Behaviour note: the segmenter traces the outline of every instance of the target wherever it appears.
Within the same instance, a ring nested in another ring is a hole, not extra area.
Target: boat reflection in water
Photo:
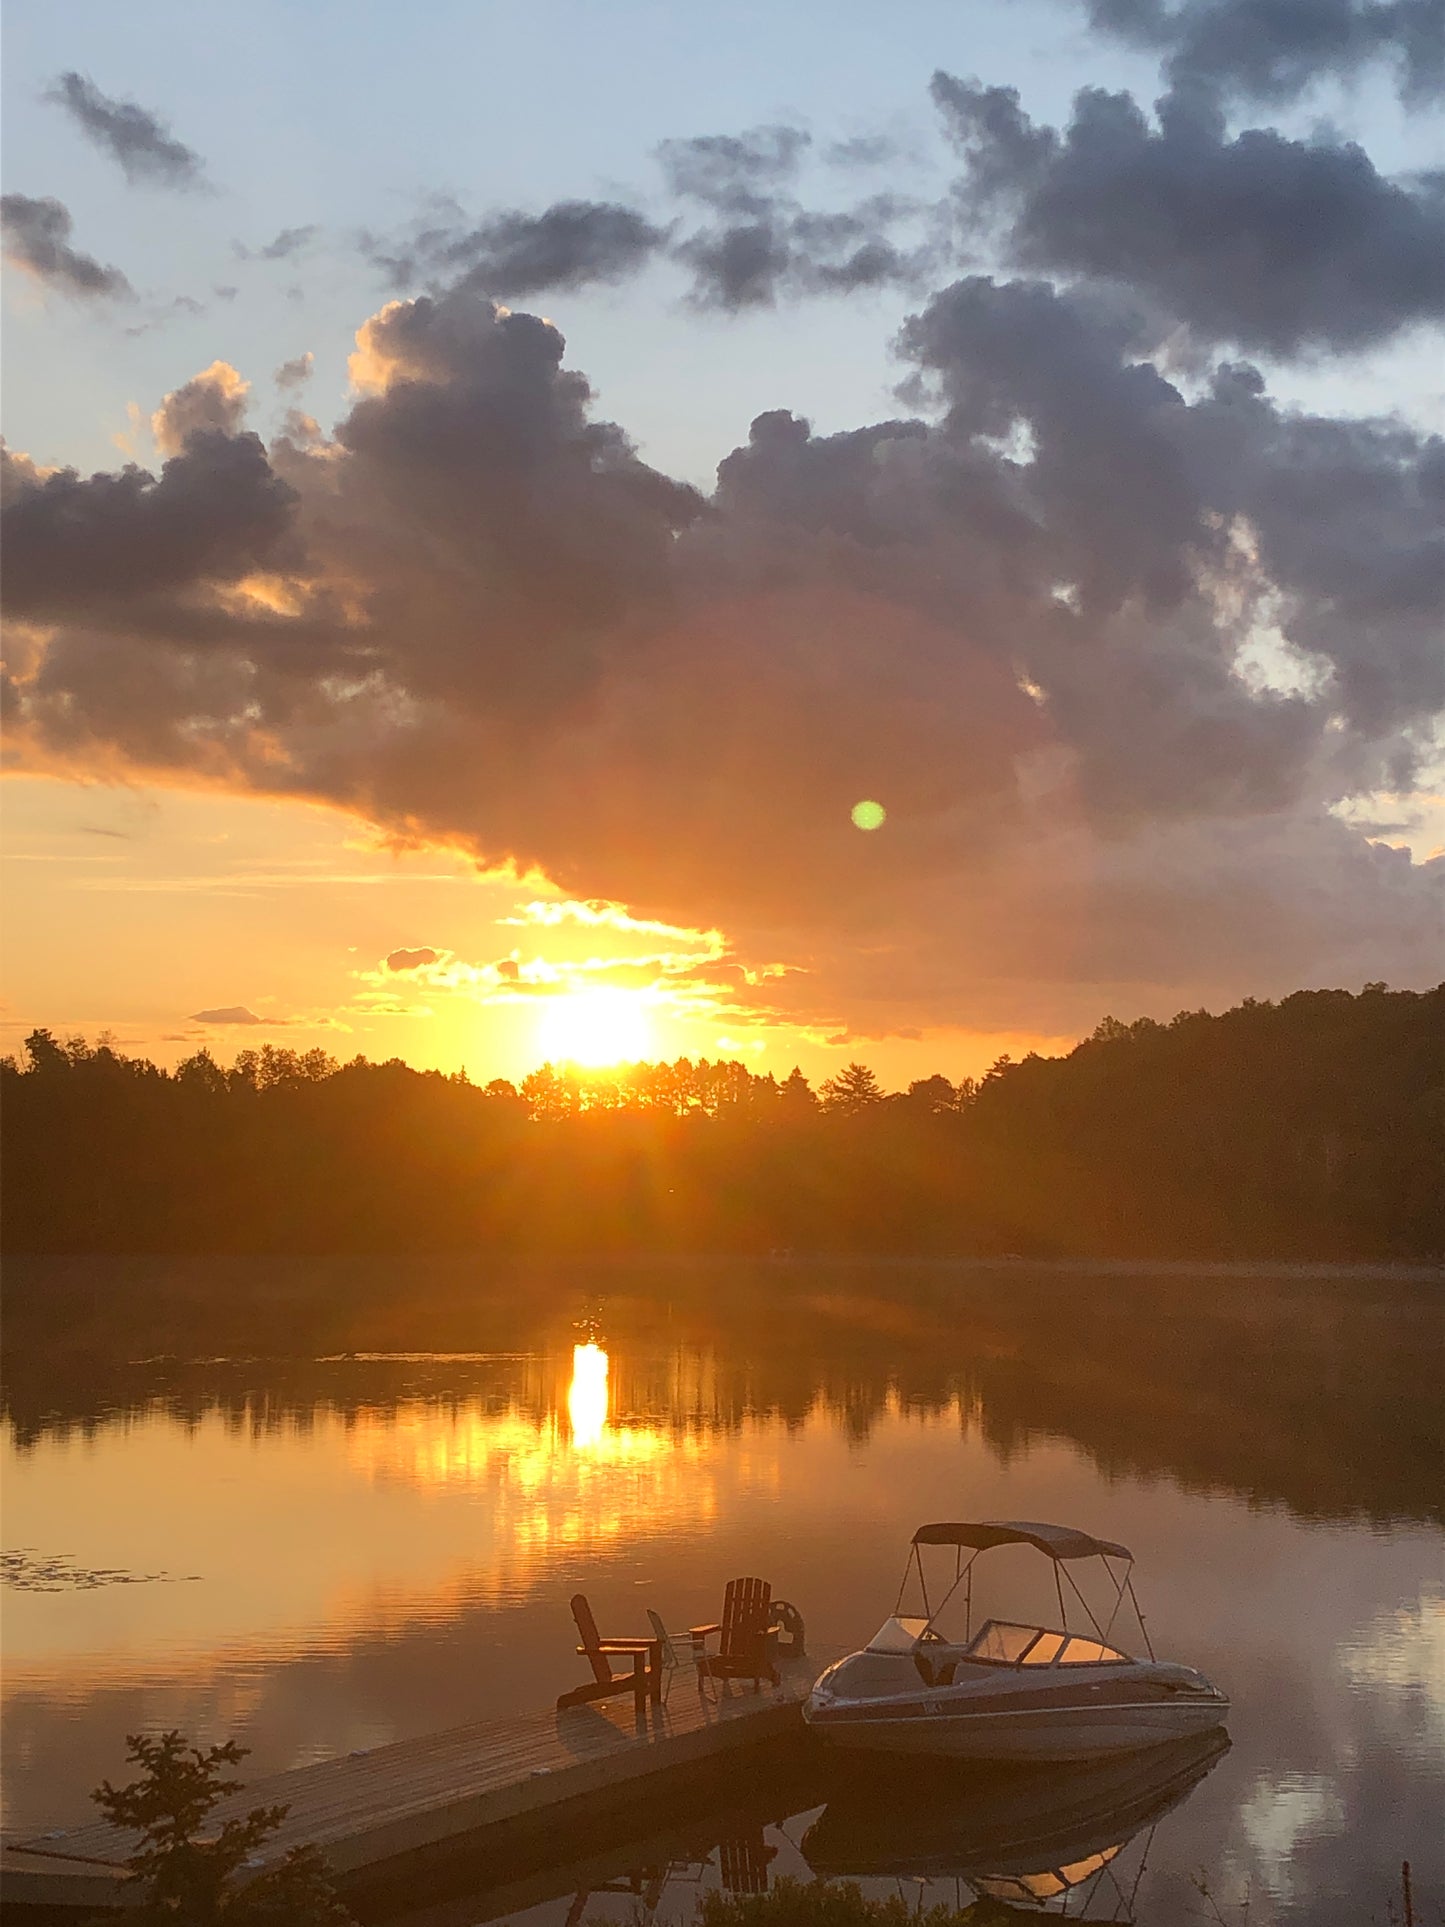
[[[1180,1804],[1229,1749],[1229,1737],[1221,1727],[1144,1751],[1081,1762],[998,1766],[932,1761],[925,1776],[910,1762],[839,1758],[828,1806],[803,1837],[802,1852],[819,1877],[955,1878],[967,1882],[979,1897],[1037,1905],[1080,1890],[1084,1908],[1105,1885],[1111,1889],[1111,1920],[1121,1899],[1129,1902],[1116,1862],[1130,1842]]]

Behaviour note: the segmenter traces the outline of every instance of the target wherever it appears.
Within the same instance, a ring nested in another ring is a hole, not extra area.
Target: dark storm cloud
[[[696,493],[642,464],[620,428],[589,419],[590,388],[584,376],[561,368],[564,340],[554,327],[532,315],[507,313],[463,285],[443,295],[391,304],[363,328],[351,369],[366,393],[336,433],[348,458],[341,472],[338,517],[352,513],[362,546],[375,538],[362,528],[382,516],[389,544],[415,541],[428,559],[421,578],[385,586],[382,596],[401,595],[390,619],[428,623],[437,645],[432,671],[452,693],[506,693],[521,708],[568,700],[595,678],[593,635],[667,592],[673,536],[699,512]],[[405,601],[420,596],[413,618],[404,613]]]
[[[125,275],[117,268],[105,266],[68,245],[73,222],[65,205],[53,198],[34,199],[18,194],[0,195],[0,224],[6,257],[47,286],[77,298],[132,297],[133,291]]]
[[[1445,84],[1445,0],[1173,0],[1084,0],[1091,25],[1165,57],[1167,77],[1177,88],[1280,103],[1294,98],[1323,76],[1352,81],[1366,64],[1379,58],[1393,67],[1403,98],[1418,103],[1438,95]]]
[[[1031,124],[1012,88],[987,88],[938,73],[932,91],[968,164],[959,199],[967,220],[1000,220],[1010,257],[1024,268],[1113,280],[1185,323],[1197,337],[1284,356],[1310,349],[1357,350],[1386,340],[1409,325],[1445,317],[1445,182],[1436,177],[1412,186],[1387,181],[1358,146],[1299,142],[1262,128],[1227,138],[1220,115],[1176,95],[1160,102],[1160,124],[1155,130],[1129,95],[1086,90],[1077,97],[1073,121],[1063,133]]]
[[[1105,999],[1155,1008],[1326,977],[1407,979],[1427,969],[1438,935],[1440,873],[1366,841],[1328,812],[1344,798],[1408,783],[1445,678],[1439,652],[1441,446],[1397,423],[1335,421],[1280,409],[1252,368],[1224,368],[1186,393],[1151,364],[1136,302],[974,276],[938,293],[900,339],[927,414],[820,437],[786,409],[759,416],[705,500],[643,463],[619,426],[602,420],[555,327],[497,307],[466,285],[385,307],[362,328],[351,373],[361,395],[330,440],[278,440],[268,462],[254,438],[199,427],[161,477],[48,478],[17,464],[7,583],[50,628],[19,629],[12,739],[40,767],[123,766],[340,805],[406,839],[433,837],[673,925],[726,929],[735,955],[789,970],[735,985],[737,1002],[876,1033],[939,1022],[1087,1024]],[[232,541],[147,574],[144,623],[117,598],[150,534],[119,540],[183,462],[167,511],[190,507],[222,458],[250,465],[227,521]],[[1240,665],[1260,623],[1275,624],[1300,676],[1253,681]],[[273,612],[238,622],[227,583],[264,569]],[[861,838],[848,815],[860,795],[885,803],[885,828]]]
[[[1032,522],[1052,533],[1049,567],[1084,618],[1140,605],[1159,614],[1195,607],[1200,576],[1237,577],[1236,597],[1254,573],[1285,638],[1331,676],[1328,713],[1359,731],[1337,744],[1341,754],[1383,732],[1423,730],[1445,702],[1445,654],[1437,645],[1445,620],[1445,443],[1399,424],[1322,418],[1279,410],[1268,398],[1262,377],[1249,366],[1223,368],[1192,405],[1136,351],[1128,321],[1042,284],[997,284],[978,276],[942,293],[904,330],[904,349],[938,381],[952,435],[1003,437],[1025,424],[1034,443],[1026,480]],[[1216,750],[1241,782],[1287,780],[1328,742],[1308,703],[1238,704],[1266,729],[1196,738],[1200,751]],[[1153,654],[1146,684],[1176,671],[1196,677],[1201,666],[1183,637],[1177,650]],[[1152,763],[1149,743],[1117,744],[1116,775],[1133,783]],[[1071,647],[1076,628],[1071,620],[1043,640]],[[1164,781],[1188,784],[1192,762],[1187,756]],[[1249,567],[1234,546],[1235,529],[1248,529]],[[1231,679],[1230,702],[1245,694]]]
[[[212,428],[197,428],[156,477],[135,466],[82,478],[73,468],[41,473],[23,458],[3,451],[4,492],[0,520],[6,564],[0,586],[5,608],[13,615],[41,618],[104,610],[118,599],[185,589],[198,583],[231,581],[286,555],[294,498],[292,490],[273,473],[257,436],[229,436]]]
[[[399,949],[388,954],[384,961],[386,970],[393,973],[402,973],[434,964],[442,957],[442,951],[429,947]]]
[[[130,183],[185,190],[204,186],[204,167],[198,154],[170,134],[162,120],[136,104],[106,95],[88,77],[71,70],[60,75],[45,97],[63,108],[96,146],[116,160]]]

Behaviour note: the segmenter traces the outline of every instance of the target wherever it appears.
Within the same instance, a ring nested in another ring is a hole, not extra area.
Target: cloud
[[[645,219],[637,210],[613,203],[568,201],[555,204],[534,217],[519,211],[499,212],[468,232],[452,237],[431,252],[438,269],[467,268],[469,282],[485,293],[514,297],[617,281],[640,270],[667,239],[664,231]]]
[[[1247,100],[1287,103],[1325,76],[1352,82],[1370,60],[1383,60],[1393,67],[1403,99],[1415,105],[1437,96],[1445,85],[1445,9],[1439,0],[1173,0],[1083,0],[1092,27],[1163,56],[1170,84],[1185,90]]]
[[[405,234],[387,240],[363,234],[361,248],[399,291],[429,278],[437,288],[464,283],[482,294],[511,299],[622,281],[664,257],[689,269],[693,305],[736,312],[789,298],[845,294],[857,289],[915,282],[929,256],[921,246],[903,247],[894,235],[921,210],[898,196],[879,193],[843,209],[810,209],[794,194],[794,182],[812,140],[803,130],[779,124],[734,134],[667,140],[656,150],[669,196],[689,212],[661,225],[626,203],[567,199],[534,214],[516,210],[498,211],[471,226],[452,202],[434,207]],[[880,139],[844,143],[824,154],[829,166],[875,165],[893,150]]]
[[[282,229],[273,240],[259,249],[253,250],[239,242],[233,244],[236,257],[245,260],[275,261],[289,259],[303,252],[308,248],[320,231],[315,224],[307,224]]]
[[[500,923],[554,928],[571,925],[593,930],[605,929],[629,935],[643,935],[664,937],[684,944],[699,945],[720,954],[724,946],[722,933],[716,929],[699,929],[634,917],[621,904],[594,899],[589,901],[561,900],[530,901],[520,906],[520,914],[498,919]]]
[[[1152,1011],[1320,981],[1419,981],[1435,967],[1444,870],[1379,847],[1333,813],[1348,798],[1409,789],[1445,691],[1439,641],[1445,448],[1402,423],[1317,416],[1280,406],[1254,368],[1225,364],[1177,386],[1151,361],[1148,317],[1097,289],[972,275],[933,295],[901,332],[913,413],[824,436],[784,409],[760,415],[706,497],[659,472],[604,418],[555,326],[496,306],[467,283],[385,306],[357,331],[354,404],[329,439],[273,444],[210,424],[188,434],[158,481],[135,470],[83,480],[11,459],[6,588],[29,618],[9,740],[28,767],[127,770],[337,805],[401,838],[450,842],[490,868],[551,878],[570,927],[649,936],[647,957],[597,961],[745,1016],[874,1034],[952,1022],[1068,1031],[1113,1006]],[[533,994],[538,960],[469,965],[438,949],[418,982],[475,994]],[[1303,668],[1292,682],[1259,674],[1263,633]],[[860,796],[884,803],[885,827],[864,837],[850,821]]]
[[[825,159],[831,167],[869,169],[882,166],[901,158],[900,144],[889,135],[876,134],[872,135],[858,135],[830,143],[825,151]]]
[[[126,327],[124,331],[127,337],[132,338],[143,336],[165,326],[179,316],[201,317],[207,312],[205,304],[188,295],[177,295],[153,307],[147,318]]]
[[[771,306],[783,297],[847,292],[915,279],[924,257],[907,255],[891,239],[892,228],[914,212],[912,205],[893,195],[878,194],[848,209],[826,212],[806,209],[791,190],[812,138],[800,128],[771,124],[738,136],[707,136],[665,141],[657,151],[671,192],[677,199],[703,206],[717,218],[681,236],[674,253],[692,269],[694,305],[732,311]]]
[[[11,615],[42,620],[64,617],[128,626],[127,606],[134,599],[185,594],[200,585],[230,583],[272,563],[297,558],[289,544],[295,492],[272,471],[258,437],[193,427],[182,450],[166,461],[158,478],[133,465],[115,474],[79,475],[73,468],[42,472],[22,455],[0,450],[0,527],[7,556],[0,597]],[[166,612],[195,635],[207,629],[206,613],[195,609],[188,620],[174,603],[167,611],[149,610],[152,637],[164,633]]]
[[[775,186],[796,176],[802,157],[811,144],[811,135],[794,125],[775,124],[760,126],[738,136],[716,135],[669,139],[660,144],[658,155],[673,193],[733,212],[746,214],[766,202]]]
[[[987,87],[938,73],[932,91],[967,165],[959,197],[970,221],[999,221],[1008,258],[1024,270],[1096,277],[1117,283],[1187,326],[1197,338],[1287,357],[1309,349],[1356,350],[1382,342],[1409,326],[1445,318],[1445,178],[1406,185],[1384,179],[1357,145],[1291,140],[1270,129],[1250,129],[1228,139],[1220,112],[1176,93],[1162,101],[1156,130],[1129,95],[1086,90],[1076,97],[1073,121],[1063,133],[1030,123],[1013,88]]]
[[[115,267],[102,266],[98,261],[68,245],[73,222],[63,203],[53,198],[34,199],[18,194],[0,195],[0,225],[6,257],[46,286],[76,298],[133,298],[133,290],[125,275]]]
[[[810,212],[779,198],[764,213],[698,230],[679,242],[676,253],[693,271],[692,299],[696,306],[733,312],[775,305],[780,299],[822,294],[839,294],[916,280],[922,256],[908,256],[889,239],[888,228],[907,209],[891,196],[877,196],[853,209],[827,214]]]
[[[138,105],[104,94],[88,77],[72,70],[61,74],[44,97],[66,111],[90,141],[118,163],[130,184],[188,190],[205,186],[204,167],[199,155],[169,133],[164,122]]]
[[[168,394],[151,418],[152,435],[162,455],[175,456],[182,453],[193,436],[211,434],[234,437],[243,425],[249,385],[230,364],[218,360],[180,388]]]
[[[402,973],[434,964],[441,960],[444,953],[434,948],[420,947],[421,948],[395,950],[384,959],[387,972]]]
[[[252,1026],[275,1021],[262,1018],[244,1006],[232,1006],[201,1011],[192,1014],[188,1021],[213,1026]]]
[[[277,367],[273,377],[276,387],[285,393],[303,386],[311,377],[314,367],[314,355],[309,350],[284,362]]]

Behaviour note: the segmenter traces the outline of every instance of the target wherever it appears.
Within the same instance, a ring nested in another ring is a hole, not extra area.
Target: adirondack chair
[[[634,1695],[640,1712],[644,1699],[661,1700],[662,1670],[659,1642],[653,1637],[600,1637],[587,1597],[580,1593],[571,1597],[571,1609],[581,1642],[575,1650],[590,1661],[594,1676],[593,1681],[559,1696],[555,1706],[560,1710],[628,1691]],[[610,1663],[614,1655],[631,1659],[630,1670],[614,1674]]]
[[[663,1698],[666,1702],[674,1676],[681,1667],[693,1665],[704,1650],[704,1640],[689,1635],[671,1635],[655,1609],[648,1609],[646,1615],[658,1641],[661,1663],[664,1671]]]
[[[768,1867],[777,1854],[777,1849],[767,1845],[761,1825],[749,1833],[719,1842],[719,1868],[723,1892],[730,1894],[765,1894],[768,1889]]]
[[[773,1645],[779,1629],[772,1621],[770,1583],[756,1578],[739,1578],[728,1582],[721,1622],[689,1628],[689,1636],[699,1650],[696,1663],[700,1683],[706,1678],[725,1679],[731,1678],[752,1679],[756,1688],[765,1677],[776,1686],[781,1679],[773,1659]],[[719,1635],[719,1650],[713,1654],[705,1651],[705,1641],[712,1635]]]

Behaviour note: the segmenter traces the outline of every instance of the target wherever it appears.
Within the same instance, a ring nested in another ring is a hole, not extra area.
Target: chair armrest
[[[694,1640],[702,1640],[712,1634],[720,1634],[722,1629],[720,1624],[714,1623],[705,1625],[693,1626],[688,1629],[688,1637]]]
[[[623,1654],[650,1651],[656,1642],[649,1639],[636,1638],[628,1639],[600,1639],[594,1647],[578,1646],[575,1650],[580,1657],[594,1652]]]

